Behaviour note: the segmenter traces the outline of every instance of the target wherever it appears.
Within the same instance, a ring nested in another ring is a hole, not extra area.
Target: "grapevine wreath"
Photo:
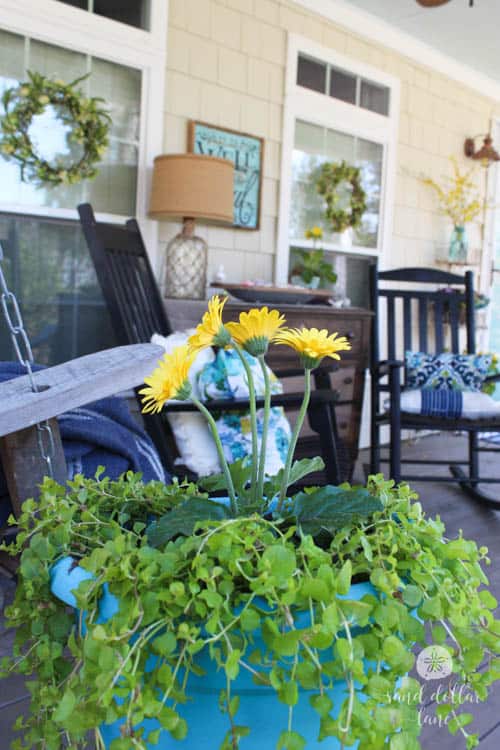
[[[75,88],[86,76],[69,83],[50,79],[36,72],[28,72],[28,80],[6,90],[2,97],[4,112],[0,119],[0,153],[20,163],[21,179],[32,181],[40,185],[47,183],[54,185],[78,183],[82,180],[95,177],[97,173],[96,165],[108,147],[109,115],[101,106],[102,99],[95,97],[89,98]],[[69,142],[80,144],[83,152],[79,159],[68,165],[57,159],[52,162],[45,160],[38,153],[29,133],[33,118],[43,113],[49,105],[57,107],[59,119],[71,128],[67,138]]]
[[[333,232],[340,233],[351,227],[355,228],[360,225],[363,214],[366,209],[366,194],[361,185],[360,168],[348,165],[345,161],[338,163],[325,163],[321,166],[319,176],[316,183],[319,194],[323,196],[327,205],[325,216],[330,221]],[[351,189],[349,206],[343,209],[338,206],[341,197],[337,187],[344,182],[350,183]]]

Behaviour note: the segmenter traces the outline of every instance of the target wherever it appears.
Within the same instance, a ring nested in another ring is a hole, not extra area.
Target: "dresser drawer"
[[[354,365],[350,366],[342,367],[340,369],[330,375],[331,386],[338,394],[338,400],[343,401],[352,401],[354,397],[355,377],[356,369]]]

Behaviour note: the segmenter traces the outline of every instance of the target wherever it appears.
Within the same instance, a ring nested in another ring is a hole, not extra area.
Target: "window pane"
[[[94,57],[92,63],[91,88],[93,96],[102,97],[105,101],[105,106],[109,113],[112,121],[111,132],[112,136],[129,141],[138,142],[139,138],[141,91],[141,71],[135,69],[105,61]]]
[[[324,94],[326,90],[326,74],[327,68],[326,64],[299,55],[297,73],[297,84],[307,88]]]
[[[325,137],[326,133],[324,128],[297,120],[295,135],[295,145],[292,157],[292,207],[289,230],[290,238],[303,239],[306,229],[316,225],[322,225],[323,202],[316,189],[316,181],[319,167],[325,159]]]
[[[115,345],[115,340],[91,259],[79,223],[51,219],[0,214],[0,239],[5,255],[3,266],[9,287],[16,295],[19,301],[27,331],[31,341],[36,363],[51,365]],[[14,354],[5,326],[0,325],[0,360],[13,360]]]
[[[364,80],[361,81],[360,104],[361,107],[382,115],[388,116],[389,112],[389,89]]]
[[[94,12],[99,15],[142,29],[149,30],[150,26],[150,4],[149,0],[94,0]]]
[[[331,67],[330,72],[330,96],[348,103],[355,104],[356,102],[356,77],[345,72]]]
[[[292,205],[289,232],[290,239],[297,241],[303,239],[306,230],[315,225],[323,227],[325,241],[334,242],[336,238],[329,224],[324,219],[325,205],[324,199],[318,194],[316,184],[321,164],[328,161],[337,163],[343,160],[361,168],[362,184],[367,196],[367,209],[363,217],[361,226],[354,233],[354,245],[372,248],[377,248],[378,236],[383,159],[383,148],[381,144],[358,138],[350,134],[325,128],[302,121],[297,121],[292,159],[292,188],[291,195]],[[340,197],[339,208],[348,207],[351,191],[349,185],[339,185]]]
[[[88,180],[69,186],[51,186],[47,184],[37,187],[33,183],[21,181],[19,166],[11,160],[0,157],[0,204],[22,206],[47,206],[53,208],[74,208],[82,201],[92,201],[96,212],[130,215],[135,213],[141,98],[141,74],[139,70],[109,62],[31,39],[29,46],[29,57],[25,66],[53,78],[72,81],[90,71],[90,76],[79,84],[79,89],[87,95],[102,97],[112,119],[109,147],[98,167],[98,176],[93,180]],[[56,156],[64,162],[79,158],[82,146],[67,143],[67,131],[54,108],[46,108],[45,113],[34,118],[30,133],[41,154],[51,162]],[[25,43],[21,36],[0,32],[0,92],[24,79]]]
[[[367,209],[363,215],[361,226],[354,232],[354,241],[356,245],[373,248],[377,247],[379,225],[383,159],[383,145],[361,139],[357,139],[355,164],[361,168],[362,184],[366,194]]]
[[[93,5],[93,12],[99,15],[128,25],[147,30],[150,30],[150,0],[93,0],[92,4],[87,0],[58,0],[65,4],[86,10],[90,10]]]
[[[136,211],[135,198],[135,189],[137,181],[137,174],[138,152],[137,146],[112,140],[109,147],[100,164],[97,176],[92,181],[87,181],[85,189],[86,193],[85,200],[91,202],[96,210],[104,210],[100,206],[105,206],[106,212],[127,216],[134,215]]]

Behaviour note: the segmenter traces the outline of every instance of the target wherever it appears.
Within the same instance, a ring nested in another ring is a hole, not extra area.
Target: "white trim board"
[[[432,47],[374,15],[353,6],[344,0],[292,0],[293,3],[317,15],[323,16],[337,26],[368,40],[395,51],[419,64],[442,74],[464,85],[493,100],[500,101],[500,83]]]

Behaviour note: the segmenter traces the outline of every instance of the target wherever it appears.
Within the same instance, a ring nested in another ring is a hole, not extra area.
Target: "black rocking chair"
[[[462,276],[434,269],[418,268],[404,268],[380,272],[374,264],[371,270],[371,297],[375,315],[371,354],[371,441],[370,472],[379,473],[381,464],[389,463],[391,477],[397,482],[403,480],[456,482],[474,498],[500,510],[500,493],[498,500],[487,495],[479,487],[483,484],[500,484],[500,478],[482,477],[480,471],[480,454],[500,452],[500,448],[480,446],[480,432],[500,432],[500,415],[473,420],[461,418],[431,417],[401,411],[401,394],[405,388],[404,382],[405,352],[414,349],[424,353],[461,352],[464,348],[460,340],[461,327],[465,328],[465,352],[471,354],[475,353],[475,330],[473,272],[468,271]],[[401,430],[450,431],[464,431],[468,437],[468,452],[463,461],[408,459],[402,457]],[[403,471],[403,464],[438,466],[448,465],[451,473],[451,477],[411,475]],[[380,360],[379,338],[383,324],[385,315],[387,339],[387,358]],[[384,425],[389,427],[389,453],[382,455],[381,430]],[[500,375],[487,377],[486,382],[500,380]],[[384,401],[389,401],[389,408],[385,409]],[[418,340],[418,349],[411,345]],[[456,291],[450,293],[450,287]]]
[[[124,226],[97,222],[91,204],[80,204],[78,210],[83,230],[119,345],[149,342],[154,332],[165,336],[172,333],[137,221],[131,218]],[[318,434],[320,451],[325,464],[325,472],[320,476],[313,475],[312,479],[316,483],[338,484],[348,478],[341,473],[338,451],[339,442],[335,414],[335,403],[338,394],[329,387],[328,371],[335,369],[335,365],[318,368],[314,373],[315,383],[308,412],[309,425]],[[167,470],[173,474],[179,474],[179,468],[173,464],[178,454],[165,413],[196,411],[196,407],[188,402],[167,405],[160,415],[144,415],[145,427],[153,440]],[[211,411],[219,412],[226,410],[245,412],[250,407],[247,399],[209,401],[205,405]],[[297,410],[302,400],[303,393],[287,393],[272,397],[272,405]],[[279,378],[294,377],[302,374],[302,370],[295,369],[275,372]],[[259,408],[263,406],[263,399],[258,399],[257,404]],[[182,472],[189,476],[189,471]]]

